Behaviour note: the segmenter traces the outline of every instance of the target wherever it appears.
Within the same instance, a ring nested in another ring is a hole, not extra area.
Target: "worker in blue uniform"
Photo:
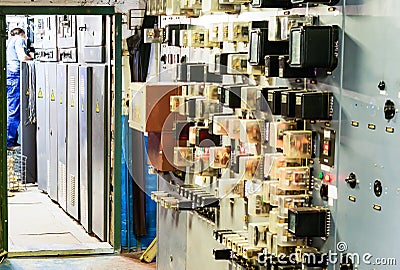
[[[20,122],[20,69],[21,61],[25,61],[33,58],[26,53],[27,45],[25,31],[20,28],[15,28],[10,32],[11,36],[8,40],[6,48],[7,70],[7,147],[13,147],[18,145],[18,129]]]

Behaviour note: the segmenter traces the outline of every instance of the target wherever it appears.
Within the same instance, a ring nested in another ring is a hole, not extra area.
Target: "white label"
[[[274,94],[270,93],[268,95],[268,101],[272,101],[273,97],[273,95]]]
[[[282,95],[281,100],[282,103],[287,103],[287,96],[286,95]]]
[[[302,100],[301,97],[296,97],[296,105],[301,105],[302,104]]]
[[[337,191],[337,187],[333,185],[328,185],[328,197],[333,199],[337,199],[338,197]]]
[[[332,170],[332,168],[324,164],[321,164],[321,169],[322,171],[331,172]]]
[[[330,138],[331,132],[330,130],[326,130],[325,128],[324,133],[324,138]]]

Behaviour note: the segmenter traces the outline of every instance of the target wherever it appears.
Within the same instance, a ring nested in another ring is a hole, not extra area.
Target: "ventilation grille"
[[[74,94],[76,90],[75,88],[76,88],[75,76],[70,76],[70,82],[69,80],[70,85],[70,89],[68,90],[72,91],[70,92]]]
[[[75,192],[75,177],[74,175],[70,175],[70,201],[72,206],[75,206],[75,199],[76,201]]]
[[[81,76],[80,80],[82,83],[81,82],[79,86],[80,90],[81,96],[84,96],[85,94],[85,86],[83,82],[84,82],[84,76]]]
[[[59,163],[58,168],[59,180],[59,184],[60,190],[59,194],[60,198],[66,198],[66,167],[64,163],[60,162]]]

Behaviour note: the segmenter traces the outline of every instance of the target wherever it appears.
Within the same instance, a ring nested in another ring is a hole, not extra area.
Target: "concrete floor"
[[[24,269],[31,270],[50,270],[54,269],[61,270],[133,270],[145,270],[156,269],[155,263],[149,264],[142,263],[137,260],[132,259],[120,256],[87,256],[85,257],[69,257],[43,258],[21,259],[9,259],[3,262],[0,266],[0,270],[20,270]]]
[[[59,205],[55,203],[45,194],[39,191],[37,187],[28,187],[27,190],[13,193],[16,196],[8,198],[9,206],[9,251],[11,256],[19,256],[24,255],[29,252],[52,255],[63,254],[71,254],[67,250],[73,250],[80,251],[72,254],[100,253],[113,253],[113,248],[107,243],[102,243],[95,237],[88,235],[82,226],[66,214]]]

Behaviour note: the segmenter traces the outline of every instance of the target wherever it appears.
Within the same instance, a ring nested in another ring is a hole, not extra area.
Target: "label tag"
[[[324,129],[324,138],[330,138],[331,134],[331,131],[326,129]]]
[[[333,199],[337,199],[338,198],[337,187],[333,185],[328,185],[328,197]]]
[[[55,97],[54,90],[52,90],[51,97],[51,101],[55,101]]]

